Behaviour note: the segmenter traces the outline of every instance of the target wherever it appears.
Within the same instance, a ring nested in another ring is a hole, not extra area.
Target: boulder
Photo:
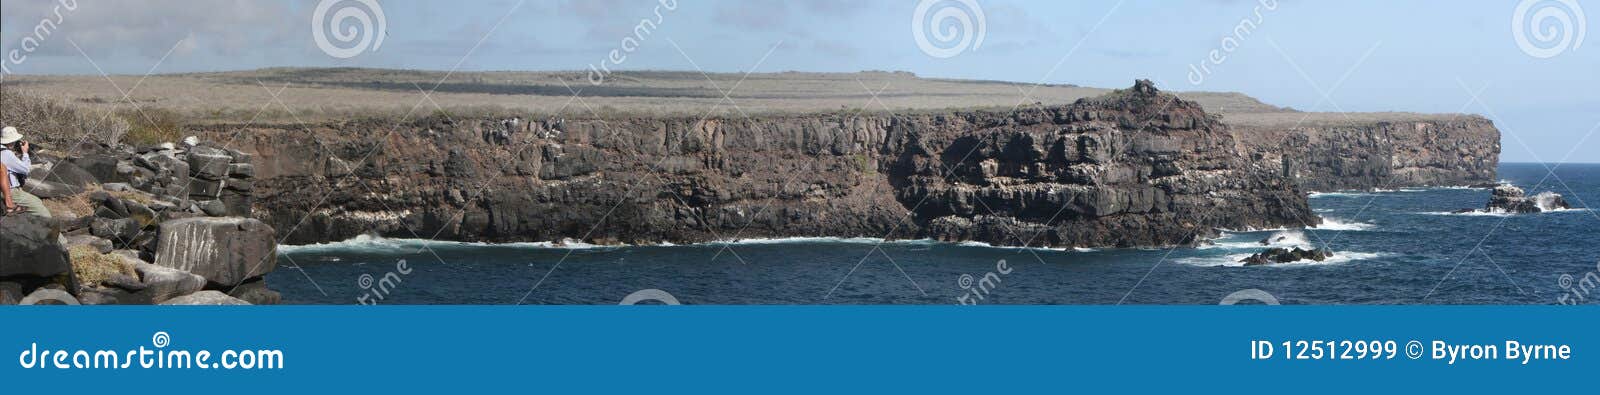
[[[259,220],[240,218],[207,218],[202,217],[172,220],[161,224],[157,243],[155,264],[192,273],[203,277],[211,284],[228,287],[240,284],[247,280],[265,275],[276,268],[276,260],[274,232],[272,228]]]
[[[103,254],[108,254],[114,250],[113,243],[109,240],[103,238],[90,235],[74,235],[66,237],[65,248],[69,250],[78,246],[88,246],[92,248],[97,252]]]
[[[244,283],[228,291],[228,295],[245,301],[255,305],[277,305],[281,300],[281,295],[277,292],[269,289],[263,280],[257,280]]]
[[[48,219],[27,215],[0,216],[0,277],[27,276],[46,278],[72,272],[67,250],[61,244],[59,229],[55,228]]]
[[[188,162],[190,173],[194,178],[210,180],[221,180],[228,177],[230,166],[233,162],[232,156],[226,151],[220,149],[202,146],[195,146],[188,153]]]
[[[179,297],[160,303],[162,305],[249,305],[250,303],[240,299],[232,297],[219,291],[203,291]]]
[[[221,200],[204,200],[202,201],[196,201],[195,204],[205,215],[213,217],[223,217],[228,215],[228,208]]]
[[[77,194],[83,192],[83,188],[57,182],[47,181],[35,178],[29,178],[22,189],[42,199],[51,199],[60,198]]]
[[[136,261],[131,263],[144,288],[136,292],[151,301],[146,303],[160,303],[173,298],[198,292],[205,286],[206,280],[201,276],[174,269],[142,262]]]
[[[75,297],[65,291],[51,288],[39,288],[20,301],[18,305],[79,305],[80,303]]]
[[[19,303],[23,297],[21,284],[12,282],[0,282],[0,305],[15,305]]]
[[[30,178],[36,178],[40,180],[64,184],[73,187],[81,189],[98,183],[98,179],[87,171],[71,162],[62,161],[58,161],[51,164],[46,171],[33,173]]]
[[[253,165],[249,163],[235,163],[230,165],[229,170],[228,169],[230,176],[237,178],[248,179],[253,177],[255,173]]]
[[[104,183],[123,183],[129,180],[129,176],[133,172],[130,165],[127,173],[119,171],[119,158],[108,154],[97,154],[86,154],[71,160],[74,165],[89,174],[99,182]]]
[[[225,185],[225,181],[213,180],[208,180],[196,178],[190,181],[188,195],[197,199],[211,200],[219,197]]]
[[[1240,261],[1247,266],[1265,265],[1281,263],[1289,263],[1307,260],[1320,262],[1332,257],[1332,253],[1325,249],[1319,249],[1307,250],[1296,247],[1294,249],[1276,248],[1272,248],[1246,258]]]
[[[139,235],[142,225],[138,220],[131,218],[115,219],[95,218],[90,227],[92,235],[112,241],[115,246],[127,246],[133,243],[136,236]]]

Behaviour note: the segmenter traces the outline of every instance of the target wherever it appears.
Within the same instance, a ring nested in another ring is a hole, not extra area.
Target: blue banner
[[[1364,306],[872,306],[850,307],[794,306],[571,306],[189,307],[31,307],[0,308],[0,377],[8,393],[28,394],[64,391],[276,393],[358,391],[362,393],[509,390],[519,393],[864,393],[1150,392],[1210,390],[1254,392],[1483,392],[1492,391],[1587,393],[1595,386],[1597,306]]]

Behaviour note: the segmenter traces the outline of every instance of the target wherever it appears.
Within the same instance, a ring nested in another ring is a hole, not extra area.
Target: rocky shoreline
[[[282,298],[265,285],[263,276],[277,267],[275,230],[251,216],[254,172],[250,154],[201,144],[179,146],[169,143],[140,149],[87,145],[73,151],[83,153],[64,158],[45,153],[35,155],[35,170],[24,189],[43,198],[52,209],[52,219],[21,214],[0,217],[0,304],[275,304]]]
[[[638,245],[797,237],[923,239],[1056,248],[1135,247],[1203,244],[1223,230],[1312,227],[1322,222],[1307,202],[1307,191],[1476,184],[1493,180],[1499,150],[1498,131],[1482,117],[1283,127],[1231,125],[1221,116],[1139,80],[1133,87],[1059,106],[1029,106],[1010,111],[780,114],[728,119],[671,117],[526,120],[517,116],[462,120],[439,114],[401,124],[372,119],[313,125],[190,125],[205,142],[137,148],[89,144],[75,147],[70,157],[43,156],[27,189],[63,209],[52,222],[6,216],[0,251],[0,303],[63,301],[86,304],[272,304],[280,299],[261,279],[276,266],[276,245],[336,242],[362,235],[472,242],[540,242]],[[1260,263],[1286,260],[1264,255]]]

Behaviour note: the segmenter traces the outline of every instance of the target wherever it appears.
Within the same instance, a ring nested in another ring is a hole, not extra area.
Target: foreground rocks
[[[274,230],[261,221],[240,216],[250,216],[253,168],[246,153],[188,143],[181,149],[170,143],[135,150],[127,147],[86,146],[82,158],[58,158],[43,154],[37,156],[41,162],[30,185],[39,180],[46,203],[59,202],[53,220],[23,215],[0,217],[0,304],[226,304],[276,304],[282,297],[267,288],[261,277],[276,268]]]
[[[202,291],[196,293],[180,297],[161,303],[163,305],[249,305],[250,303],[230,296],[224,293],[217,291]]]
[[[275,239],[273,229],[259,220],[239,218],[185,218],[166,222],[161,225],[155,264],[200,275],[215,287],[233,287],[247,280],[263,276],[276,268]]]
[[[1280,248],[1272,248],[1241,260],[1246,266],[1253,266],[1308,261],[1321,262],[1333,257],[1333,253],[1325,249],[1317,249],[1307,250],[1297,247],[1292,249]]]
[[[0,279],[24,277],[39,278],[51,278],[71,273],[71,268],[66,249],[62,246],[59,229],[47,219],[31,216],[0,216]]]

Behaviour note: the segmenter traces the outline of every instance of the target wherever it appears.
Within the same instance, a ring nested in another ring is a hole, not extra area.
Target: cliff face
[[[1027,108],[1013,113],[977,111],[888,115],[821,114],[725,119],[669,118],[547,121],[426,119],[412,124],[350,123],[308,128],[251,128],[212,131],[212,138],[257,154],[257,213],[296,244],[339,240],[370,232],[390,236],[502,242],[574,239],[603,243],[699,242],[722,239],[809,236],[924,238],[979,241],[1002,245],[1075,246],[1136,246],[1180,244],[1227,229],[1316,225],[1304,196],[1273,167],[1252,166],[1230,129],[1199,107],[1144,84],[1065,106]]]
[[[1450,118],[1385,121],[1347,122],[1336,125],[1285,126],[1237,125],[1234,130],[1241,147],[1259,165],[1279,169],[1279,173],[1304,189],[1314,191],[1353,190],[1426,186],[1457,186],[1487,183],[1495,181],[1500,149],[1500,134],[1490,120],[1477,116],[1462,116]]]

